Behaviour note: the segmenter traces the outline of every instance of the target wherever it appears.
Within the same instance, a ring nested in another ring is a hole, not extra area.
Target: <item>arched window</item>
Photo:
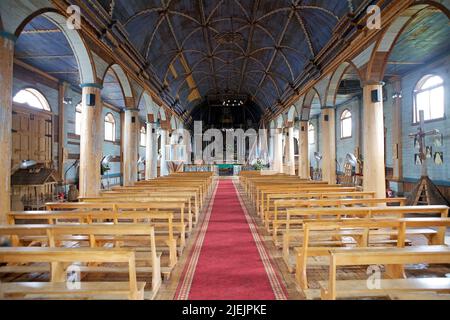
[[[444,82],[442,78],[438,76],[434,75],[427,75],[421,79],[418,83],[414,92],[414,123],[418,123],[420,120],[420,111],[424,111],[424,121],[444,118]]]
[[[14,96],[13,101],[17,103],[24,104],[34,108],[48,111],[52,111],[49,104],[45,97],[38,91],[32,88],[27,88],[21,90]]]
[[[315,144],[315,129],[314,125],[310,123],[308,129],[308,141],[310,145]]]
[[[341,138],[348,138],[352,136],[352,116],[351,112],[347,109],[343,111],[340,118],[341,130]]]
[[[110,113],[108,113],[105,117],[104,123],[105,127],[105,140],[114,142],[115,140],[115,120],[112,114]]]
[[[145,147],[146,145],[146,129],[143,125],[140,130],[140,146]]]
[[[80,135],[81,135],[81,131],[82,115],[82,110],[81,103],[77,105],[75,109],[75,134]]]

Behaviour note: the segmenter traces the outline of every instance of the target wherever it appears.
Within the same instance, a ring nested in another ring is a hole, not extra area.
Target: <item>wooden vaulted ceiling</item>
[[[147,70],[158,78],[164,85],[166,93],[177,99],[181,112],[190,111],[210,94],[246,94],[261,107],[262,111],[273,108],[277,105],[286,89],[290,88],[307,66],[332,37],[333,30],[341,18],[352,12],[362,1],[358,0],[331,1],[327,0],[216,0],[100,0],[101,5],[111,14],[113,19],[124,26],[130,41],[147,61]]]

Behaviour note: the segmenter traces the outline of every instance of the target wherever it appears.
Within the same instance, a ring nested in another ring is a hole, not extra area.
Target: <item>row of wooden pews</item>
[[[294,176],[261,174],[253,172],[242,172],[240,178],[242,188],[261,219],[266,229],[271,235],[275,244],[282,252],[283,259],[289,271],[295,274],[296,286],[310,299],[318,298],[329,299],[380,297],[395,299],[450,299],[450,278],[444,276],[450,269],[450,250],[445,241],[446,232],[450,224],[447,206],[405,206],[405,198],[375,198],[374,193],[356,189],[302,180]],[[444,272],[437,276],[428,276],[425,269],[419,278],[407,278],[404,266],[408,264],[443,265]],[[328,276],[312,282],[307,275],[313,270],[316,279],[320,267],[328,266]],[[360,279],[346,279],[356,267],[361,271],[361,267],[369,267]]]
[[[168,279],[173,269],[177,264],[193,228],[198,222],[207,198],[213,190],[214,182],[212,173],[179,173],[149,181],[141,181],[130,187],[117,187],[110,191],[104,191],[98,197],[82,198],[77,203],[47,203],[45,211],[9,212],[7,225],[0,225],[0,237],[9,239],[9,247],[0,248],[0,299],[152,299],[156,296],[164,278]],[[37,275],[49,281],[27,281]]]

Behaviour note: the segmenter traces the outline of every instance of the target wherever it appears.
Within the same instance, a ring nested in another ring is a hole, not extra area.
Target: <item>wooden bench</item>
[[[188,223],[188,232],[190,233],[193,227],[192,212],[188,212],[187,218],[185,214],[186,208],[184,199],[176,202],[174,198],[145,198],[145,201],[136,201],[134,202],[127,199],[105,198],[99,198],[84,198],[84,203],[107,203],[113,206],[114,210],[120,211],[124,211],[129,212],[138,210],[157,211],[170,211],[174,213],[174,220],[179,214],[179,221],[183,223],[185,222]]]
[[[155,238],[157,249],[161,251],[165,252],[165,246],[167,246],[169,257],[168,267],[173,268],[177,262],[177,247],[180,256],[184,246],[184,224],[178,234],[173,231],[178,226],[173,223],[173,214],[169,212],[151,212],[147,211],[135,212],[125,215],[115,211],[25,211],[23,212],[10,212],[8,215],[8,223],[12,225],[19,223],[34,223],[38,224],[43,222],[48,224],[69,223],[87,224],[102,223],[111,221],[115,224],[128,223],[146,223],[155,226]]]
[[[432,230],[430,243],[434,245],[445,245],[445,229],[450,226],[450,218],[404,218],[402,219],[345,219],[337,221],[309,221],[304,223],[303,229],[303,242],[301,247],[296,249],[298,252],[296,260],[296,283],[303,289],[308,289],[307,276],[308,257],[328,257],[331,247],[345,246],[346,242],[342,240],[342,237],[351,237],[357,240],[353,244],[358,247],[381,246],[387,246],[384,241],[373,242],[371,237],[376,236],[385,235],[394,236],[396,240],[394,244],[398,247],[404,247],[408,235],[415,234],[427,234],[431,227],[441,229],[441,232],[435,232]],[[326,242],[315,240],[313,236],[315,232],[319,236],[329,235],[336,240]]]
[[[47,210],[54,210],[63,211],[71,209],[76,210],[85,211],[89,210],[102,211],[108,210],[108,212],[116,213],[120,213],[124,210],[121,210],[127,203],[125,202],[116,203],[109,201],[108,203],[107,201],[103,202],[87,202],[65,203],[46,203]],[[180,245],[183,249],[185,245],[186,233],[186,229],[187,225],[181,217],[184,212],[182,209],[183,206],[177,207],[180,211],[180,221],[174,221],[174,211],[169,208],[167,210],[167,205],[153,205],[153,210],[150,205],[143,209],[141,208],[139,212],[142,213],[145,211],[149,213],[172,213],[172,219],[174,228],[180,233]],[[140,207],[144,204],[147,202],[139,202]],[[135,211],[125,210],[129,213],[133,213]],[[128,204],[133,205],[135,203],[128,203]]]
[[[0,247],[0,262],[10,264],[41,263],[48,263],[51,270],[51,275],[50,282],[18,282],[0,283],[0,299],[16,298],[23,299],[125,299],[141,300],[144,299],[144,292],[145,282],[137,282],[134,251],[129,249],[79,248],[20,248]],[[67,280],[67,267],[76,262],[94,263],[126,263],[129,277],[129,282],[86,282],[76,283],[71,285]]]
[[[408,215],[415,214],[421,214],[430,217],[436,216],[442,218],[448,218],[448,206],[407,206],[397,207],[359,207],[337,208],[317,208],[287,209],[286,231],[283,233],[282,254],[284,260],[287,264],[290,271],[294,271],[289,261],[290,261],[290,249],[301,243],[303,236],[303,229],[304,221],[315,219],[334,221],[347,217],[348,218],[404,218]],[[428,237],[431,244],[435,243],[440,244],[445,238],[445,227],[441,227],[438,231],[422,230],[422,234]],[[297,225],[296,229],[291,228],[292,225]],[[290,219],[295,216],[297,219]]]
[[[142,225],[130,224],[124,225],[97,224],[93,225],[26,225],[0,226],[0,235],[5,236],[11,236],[12,247],[24,247],[32,245],[46,245],[50,247],[87,246],[92,248],[110,246],[117,248],[125,246],[136,251],[136,262],[140,265],[135,269],[139,273],[143,273],[152,275],[152,292],[156,294],[161,284],[161,273],[170,275],[171,269],[167,267],[161,271],[160,259],[162,255],[156,251],[154,227],[150,225]],[[91,266],[80,266],[81,271],[87,273],[128,273],[127,269],[114,266]],[[16,266],[14,267],[0,267],[0,272],[5,273],[21,273],[30,271],[29,266]],[[41,269],[31,268],[36,272],[45,272],[49,270]]]
[[[330,250],[329,280],[319,282],[321,289],[321,299],[334,300],[338,298],[351,298],[369,296],[386,296],[398,292],[450,292],[450,278],[435,278],[405,279],[402,272],[399,273],[396,266],[407,264],[417,264],[421,263],[432,264],[450,264],[450,248],[447,246],[416,246],[418,247],[396,248],[358,248],[350,250],[336,249]],[[382,279],[379,286],[368,286],[368,280],[337,280],[337,267],[360,266],[365,265],[386,265],[386,273],[391,279]]]
[[[266,201],[261,203],[261,210],[263,221],[267,220],[266,214],[267,215],[273,214],[276,200],[310,200],[315,199],[319,200],[326,199],[350,199],[375,198],[375,192],[361,192],[357,191],[349,192],[322,192],[318,191],[308,192],[300,192],[294,191],[290,193],[268,193],[266,197]]]
[[[354,206],[361,207],[368,207],[378,205],[384,205],[382,206],[391,205],[404,206],[406,202],[406,198],[370,198],[364,199],[325,199],[317,200],[313,199],[307,200],[276,200],[274,203],[274,207],[273,221],[271,216],[268,212],[265,224],[268,231],[273,231],[273,237],[275,242],[279,241],[277,239],[279,227],[287,224],[286,214],[286,210],[292,208],[309,208],[313,207],[317,208],[324,207],[340,207],[345,208]],[[274,229],[270,229],[271,225]]]
[[[192,212],[194,219],[194,223],[195,225],[198,221],[200,213],[200,204],[197,193],[193,191],[186,191],[176,190],[175,193],[173,189],[164,191],[162,190],[156,189],[152,191],[144,188],[142,189],[132,189],[125,187],[125,188],[118,190],[102,192],[100,197],[110,197],[115,198],[120,197],[130,201],[149,201],[145,199],[149,199],[163,197],[169,197],[176,198],[173,200],[177,200],[177,198],[185,198],[187,206],[188,212]]]

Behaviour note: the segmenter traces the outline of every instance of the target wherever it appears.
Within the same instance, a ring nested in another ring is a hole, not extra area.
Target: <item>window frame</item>
[[[313,123],[309,123],[308,128],[308,145],[313,145],[317,142],[315,141],[316,135],[316,128]],[[313,138],[312,140],[310,136],[311,134],[311,130],[313,133]]]
[[[445,87],[445,78],[438,74],[426,74],[420,78],[417,82],[412,94],[413,98],[412,122],[412,126],[416,126],[420,125],[420,120],[417,107],[417,95],[421,93],[433,90],[442,87],[443,91],[443,113],[442,117],[434,118],[423,121],[427,123],[444,120],[446,119],[445,107],[445,94],[446,96]],[[421,89],[424,85],[429,79],[434,77],[439,77],[443,82],[439,84],[425,89]],[[431,109],[429,105],[428,113]]]
[[[42,112],[47,112],[52,113],[52,110],[49,102],[45,95],[39,90],[33,87],[24,87],[16,92],[16,93],[12,98],[13,103],[20,105]],[[42,107],[43,108],[38,108],[29,104],[28,102],[23,103],[15,101],[16,96],[23,91],[25,91],[32,95],[41,103]]]
[[[78,120],[78,113],[80,117],[79,121],[82,122],[82,105],[80,101],[75,107],[75,134],[80,136],[81,135],[82,127],[80,122],[79,126],[78,125],[77,118]],[[78,131],[77,133],[77,128],[79,127],[79,133]]]
[[[140,133],[140,147],[146,147],[146,142],[147,136],[146,138],[147,133],[146,128],[145,126],[141,126]],[[146,139],[142,140],[143,136],[143,134],[145,138]]]
[[[340,117],[340,138],[341,140],[345,139],[349,139],[352,138],[353,134],[353,115],[350,109],[347,108],[343,110]],[[350,121],[350,135],[346,136],[344,136],[344,121]],[[347,113],[350,115],[345,115]]]
[[[115,118],[112,113],[109,112],[105,115],[104,120],[104,141],[111,142],[116,142],[116,122]],[[106,131],[106,123],[111,123],[112,125],[112,140],[108,139],[107,140]],[[110,118],[110,119],[107,118],[111,117]]]

